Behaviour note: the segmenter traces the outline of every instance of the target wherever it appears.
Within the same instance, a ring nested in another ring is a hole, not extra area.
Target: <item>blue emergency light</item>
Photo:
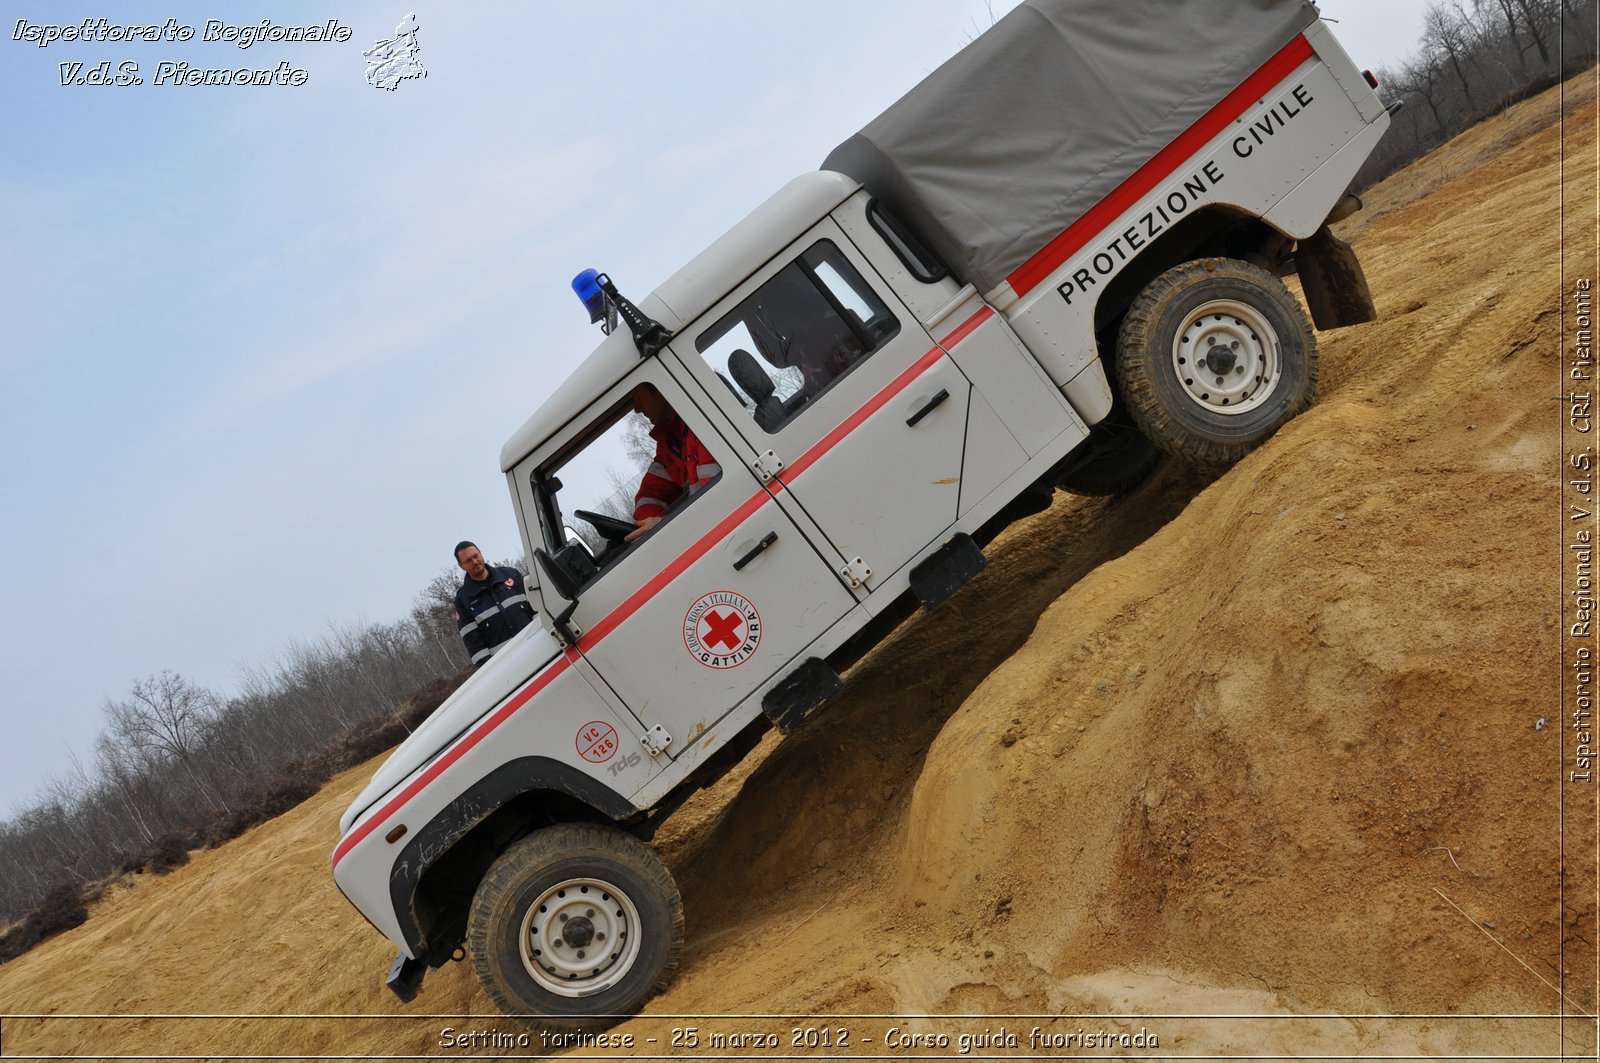
[[[578,274],[571,283],[573,289],[589,312],[591,324],[600,322],[604,315],[604,292],[601,283],[609,282],[609,278],[594,269],[586,269]]]
[[[672,332],[643,313],[618,291],[608,276],[594,269],[585,269],[572,280],[572,288],[589,312],[591,323],[600,323],[603,333],[609,336],[619,318],[627,324],[641,357],[649,357],[658,353],[672,337]]]

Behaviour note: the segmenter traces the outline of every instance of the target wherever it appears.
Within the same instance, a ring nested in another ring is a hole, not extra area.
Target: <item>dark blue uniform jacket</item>
[[[532,621],[535,612],[527,598],[521,573],[516,568],[491,566],[484,581],[466,578],[455,596],[456,622],[474,667],[479,666],[504,644]]]

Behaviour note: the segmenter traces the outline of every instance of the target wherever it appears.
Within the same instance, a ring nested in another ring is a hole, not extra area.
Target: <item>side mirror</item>
[[[578,605],[577,585],[567,571],[541,547],[534,550],[536,561],[545,578],[546,584],[569,602],[561,612],[551,616],[552,626],[557,637],[567,646],[576,645],[577,636],[570,626],[570,620]]]
[[[544,582],[563,598],[571,602],[577,602],[578,584],[571,573],[554,559],[542,548],[535,548],[535,557],[544,577]]]

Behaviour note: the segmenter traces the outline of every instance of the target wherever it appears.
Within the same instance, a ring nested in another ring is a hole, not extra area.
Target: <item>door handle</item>
[[[949,398],[949,393],[947,389],[942,389],[911,416],[906,421],[907,427],[913,427],[936,408]]]
[[[767,548],[777,541],[777,532],[769,532],[752,549],[732,564],[735,571],[740,571],[750,563]]]

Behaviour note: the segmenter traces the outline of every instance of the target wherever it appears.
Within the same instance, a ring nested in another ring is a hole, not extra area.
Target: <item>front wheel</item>
[[[1204,468],[1220,469],[1237,461],[1312,402],[1317,375],[1317,345],[1308,319],[1296,300],[1276,277],[1246,262],[1228,259],[1208,259],[1181,264],[1156,278],[1137,297],[1124,318],[1117,346],[1117,373],[1122,397],[1139,429],[1162,449]]]
[[[497,859],[477,889],[469,916],[467,944],[477,975],[495,1004],[508,1014],[529,1016],[548,1029],[600,1031],[634,1012],[667,984],[676,968],[685,932],[681,898],[670,874],[649,846],[613,828],[590,824],[565,824],[537,831],[513,844]]]

